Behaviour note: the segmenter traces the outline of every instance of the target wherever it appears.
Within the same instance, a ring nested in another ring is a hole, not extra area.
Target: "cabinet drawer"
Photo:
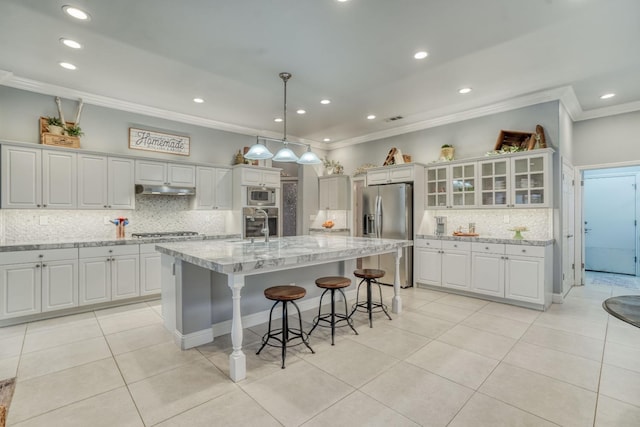
[[[158,243],[147,243],[143,244],[140,244],[140,254],[156,253],[156,249],[155,248],[157,244]]]
[[[414,242],[414,246],[420,248],[429,248],[440,249],[442,246],[442,241],[440,240],[424,239],[416,239]]]
[[[78,258],[78,249],[73,248],[59,249],[37,250],[22,251],[0,252],[0,265],[24,263],[44,261],[48,261],[76,259]]]
[[[505,245],[507,255],[516,255],[536,257],[541,257],[541,258],[545,256],[545,246],[537,246],[515,245],[510,245]]]
[[[395,182],[402,181],[413,181],[413,167],[407,167],[403,168],[391,169],[389,172],[389,176],[390,180]]]
[[[129,245],[107,246],[79,248],[79,258],[87,258],[108,256],[127,255],[139,255],[139,245],[135,244]]]
[[[505,244],[491,243],[472,242],[472,252],[484,253],[505,254]]]
[[[453,241],[442,241],[442,249],[447,250],[457,250],[470,251],[471,249],[471,242]]]

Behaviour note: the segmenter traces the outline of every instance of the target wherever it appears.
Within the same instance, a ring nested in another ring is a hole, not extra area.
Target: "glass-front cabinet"
[[[518,155],[508,158],[496,158],[479,162],[480,178],[480,207],[549,207],[551,202],[550,173],[550,152],[546,151],[539,154]]]
[[[477,207],[476,192],[476,162],[469,163],[450,165],[444,165],[428,167],[426,173],[426,208],[435,209]]]

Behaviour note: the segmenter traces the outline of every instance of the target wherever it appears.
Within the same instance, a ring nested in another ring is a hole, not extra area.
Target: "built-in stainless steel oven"
[[[265,219],[268,226],[269,234],[270,237],[275,237],[279,235],[278,226],[278,208],[265,208],[245,207],[242,212],[243,222],[243,238],[259,238],[264,237],[263,230],[265,227]]]
[[[276,206],[276,188],[270,187],[247,187],[247,206],[258,206],[262,207],[264,206],[271,207]]]

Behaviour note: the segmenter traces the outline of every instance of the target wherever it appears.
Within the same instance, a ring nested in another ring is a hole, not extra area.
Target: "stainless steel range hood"
[[[179,187],[164,185],[147,185],[135,184],[135,193],[138,194],[168,195],[189,196],[196,194],[194,187]]]

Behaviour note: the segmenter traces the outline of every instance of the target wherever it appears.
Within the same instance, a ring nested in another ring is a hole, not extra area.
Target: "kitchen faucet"
[[[269,234],[270,234],[268,222],[268,215],[266,211],[260,208],[256,208],[255,210],[256,214],[258,211],[264,215],[264,226],[262,230],[261,231],[265,236],[265,243],[269,243]]]

